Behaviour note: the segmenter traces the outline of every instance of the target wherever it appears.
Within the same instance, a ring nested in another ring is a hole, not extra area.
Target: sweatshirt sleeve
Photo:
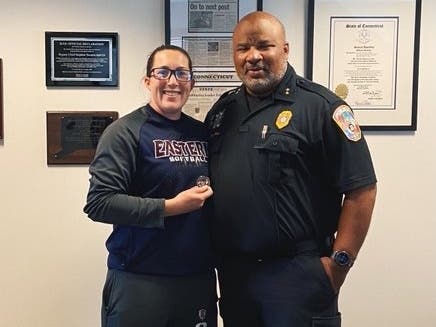
[[[138,119],[125,119],[121,118],[110,125],[104,132],[99,141],[94,159],[89,167],[90,179],[90,184],[84,211],[92,220],[115,225],[125,225],[148,228],[164,228],[164,199],[156,198],[145,198],[129,194],[130,185],[136,170],[136,160],[139,130]]]

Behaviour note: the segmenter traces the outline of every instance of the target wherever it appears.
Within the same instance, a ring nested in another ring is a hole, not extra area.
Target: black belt
[[[312,253],[317,255],[321,255],[324,249],[320,249],[320,245],[318,241],[312,240],[304,240],[299,242],[298,242],[288,250],[278,253],[267,254],[263,255],[249,254],[227,254],[222,257],[222,262],[236,262],[234,261],[243,262],[253,262],[262,263],[262,262],[280,259],[287,258],[292,258],[298,255],[305,253]]]

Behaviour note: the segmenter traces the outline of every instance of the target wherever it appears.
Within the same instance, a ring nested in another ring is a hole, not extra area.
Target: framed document
[[[46,86],[118,86],[118,33],[71,32],[45,32],[45,39],[46,61]]]
[[[118,118],[118,113],[113,111],[97,111],[93,112],[85,111],[67,111],[63,112],[46,112],[47,128],[47,165],[72,164],[89,164],[93,159],[98,141],[103,132],[106,127]]]
[[[205,37],[214,36],[224,36],[231,37],[234,28],[240,17],[245,15],[252,11],[262,10],[262,0],[169,0],[165,0],[165,38],[166,44],[174,44],[182,47],[182,37],[195,36]]]
[[[0,139],[1,141],[4,137],[3,132],[3,91],[3,75],[2,60],[0,57]]]
[[[166,44],[172,44],[184,48],[191,56],[196,84],[183,111],[202,121],[214,102],[223,92],[240,85],[240,81],[234,69],[232,54],[232,36],[233,30],[240,18],[253,11],[262,10],[263,0],[165,0],[165,38]]]
[[[325,85],[348,103],[353,110],[362,130],[416,130],[417,118],[417,102],[421,0],[370,0],[357,2],[344,0],[309,0],[308,57],[306,76],[318,83]]]

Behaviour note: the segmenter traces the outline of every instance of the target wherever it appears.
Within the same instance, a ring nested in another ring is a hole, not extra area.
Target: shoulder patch
[[[348,139],[356,142],[360,140],[362,134],[359,126],[350,107],[346,105],[341,105],[337,108],[336,108],[333,114],[333,119],[343,132]]]
[[[310,92],[316,93],[322,97],[328,102],[332,104],[336,102],[341,99],[337,96],[337,95],[327,88],[321,85],[304,78],[298,78],[296,84],[300,87]]]

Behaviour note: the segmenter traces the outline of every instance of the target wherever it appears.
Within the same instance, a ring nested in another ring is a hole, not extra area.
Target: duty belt
[[[282,252],[269,255],[238,254],[234,255],[224,255],[222,259],[222,263],[235,261],[242,262],[255,262],[260,263],[268,261],[275,260],[283,258],[292,258],[296,256],[304,253],[322,256],[326,251],[324,248],[324,244],[320,244],[320,242],[315,240],[305,240],[298,242],[288,250]]]

